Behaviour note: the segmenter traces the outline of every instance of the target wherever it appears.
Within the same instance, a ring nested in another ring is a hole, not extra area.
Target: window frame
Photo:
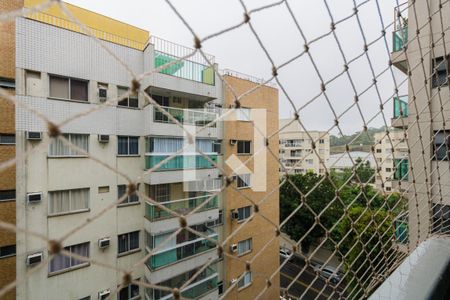
[[[132,195],[128,195],[122,202],[118,204],[118,207],[125,206],[127,206],[135,204],[139,204],[140,202],[139,196],[136,193]],[[120,199],[123,195],[127,193],[127,185],[123,184],[119,184],[121,185],[117,185],[117,199]],[[123,188],[123,193],[122,191]]]
[[[71,153],[77,151],[73,149],[69,146],[67,146],[63,144],[63,147],[69,147],[70,154],[51,154],[52,144],[60,142],[56,139],[49,144],[48,149],[48,153],[47,157],[52,158],[85,158],[89,156],[82,153],[77,154]],[[85,152],[89,153],[90,139],[90,134],[72,133],[67,133],[63,134],[63,137],[66,138],[71,144],[73,136],[82,136],[87,138],[87,149],[82,149],[86,151]]]
[[[238,218],[237,220],[238,222],[242,222],[251,217],[252,215],[252,208],[253,208],[250,204],[250,206],[239,207],[237,210],[238,214]],[[248,215],[247,215],[246,211],[247,212],[248,210]],[[243,216],[241,219],[241,215]]]
[[[432,159],[435,161],[446,161],[449,159],[450,153],[450,130],[438,130],[433,132],[433,146]],[[438,156],[438,152],[437,152],[439,148],[442,149],[447,150],[446,155],[442,157]],[[436,143],[436,139],[439,134],[443,134],[443,143],[439,143],[439,144]]]
[[[13,133],[0,133],[0,145],[7,145],[5,146],[15,145],[16,143],[16,135]],[[13,142],[3,141],[5,137],[10,138],[12,137],[14,141]]]
[[[237,255],[240,257],[252,252],[253,248],[253,243],[252,238],[247,238],[249,239],[242,240],[238,242],[237,247]],[[245,245],[246,250],[242,252],[240,252],[240,245],[244,244],[245,243],[244,247]]]
[[[16,190],[0,190],[0,203],[2,202],[15,201],[16,199]],[[11,195],[13,194],[14,192],[14,198],[8,197],[3,198],[2,194]]]
[[[139,285],[138,285],[131,283],[130,284],[125,287],[124,287],[119,291],[117,293],[117,300],[133,300],[140,299],[140,289]],[[132,290],[132,286],[133,286],[137,287],[138,293],[136,296],[132,296],[131,294]],[[123,291],[125,290],[127,291],[127,295],[125,299],[122,299],[120,295],[121,292]],[[139,281],[139,277],[138,279],[133,280],[135,281]]]
[[[433,203],[434,205],[432,211],[432,222],[433,220],[431,231],[432,233],[449,234],[450,234],[450,206],[448,205],[440,205],[442,204]]]
[[[128,108],[135,109],[139,109],[139,99],[137,91],[135,97],[131,97],[134,95],[132,94],[131,94],[121,100],[118,100],[117,103],[117,107]],[[119,95],[119,90],[126,90],[125,94],[130,92],[130,88],[128,87],[121,86],[117,86],[117,92],[118,98],[122,96]],[[136,101],[136,106],[131,106],[130,103],[131,100]],[[126,101],[126,105],[125,103]]]
[[[449,79],[448,77],[450,73],[450,54],[445,55],[447,56],[443,56],[432,58],[431,64],[432,84],[431,82],[432,88],[444,87],[449,85]],[[443,81],[441,77],[441,76],[443,76]]]
[[[16,256],[17,251],[16,244],[12,245],[8,245],[2,246],[0,248],[0,259],[12,257]],[[5,248],[9,249],[13,248],[15,250],[13,250],[14,252],[13,253],[3,254],[4,251],[5,253]]]
[[[140,156],[139,151],[139,145],[140,137],[138,136],[134,136],[118,135],[117,138],[117,156],[122,157],[135,157]],[[121,138],[125,138],[127,139],[126,143],[127,147],[127,153],[119,153],[120,151],[120,140]],[[130,144],[131,139],[137,139],[137,153],[131,153],[130,149],[131,142]]]
[[[130,254],[141,251],[140,232],[140,230],[136,230],[138,231],[134,231],[121,234],[118,235],[117,238],[118,243],[117,248],[117,253],[118,257],[124,256]],[[127,241],[126,243],[126,247],[127,249],[123,251],[120,251],[120,239],[122,236],[126,236]],[[137,239],[137,247],[135,248],[131,248],[131,236],[136,233]]]
[[[76,259],[70,256],[65,256],[61,254],[56,254],[50,261],[48,265],[48,276],[52,276],[79,269],[90,265],[90,262],[85,262],[81,261],[77,264],[73,264],[73,263],[78,261]],[[52,271],[51,269],[52,265],[52,261],[61,256],[65,257],[65,259],[69,259],[69,267],[64,268]],[[88,241],[89,242],[85,242],[68,246],[64,247],[64,251],[65,250],[71,253],[74,253],[72,249],[78,246],[83,245],[87,245],[87,254],[86,258],[90,258],[91,251],[90,248],[90,242]],[[75,254],[79,255],[81,254],[77,253]]]
[[[238,290],[239,291],[243,289],[244,289],[252,284],[253,279],[252,272],[250,271],[246,271],[248,272],[245,272],[243,277],[239,280],[237,284]],[[249,280],[246,284],[246,280],[248,274],[249,276]],[[242,285],[241,283],[242,281]]]
[[[248,174],[243,174],[237,175],[236,185],[237,189],[242,189],[251,188],[251,175],[250,173]],[[242,176],[248,176],[248,185],[244,178],[240,177]]]
[[[237,142],[237,146],[236,150],[238,155],[251,155],[252,151],[252,145],[251,140],[238,140]],[[239,151],[242,150],[244,151]],[[247,151],[248,149],[248,153]],[[240,149],[241,148],[243,149]]]
[[[48,194],[48,217],[54,217],[64,215],[82,213],[90,211],[90,188],[88,187],[86,188],[79,188],[73,189],[59,190],[49,191]],[[66,192],[68,191],[69,193],[69,210],[67,211],[53,212],[50,211],[52,207],[51,200],[52,193],[59,193]],[[80,190],[87,190],[87,195],[86,208],[71,210],[70,208],[72,205],[72,192],[74,191],[78,191]]]
[[[89,80],[71,77],[63,76],[54,74],[50,74],[48,75],[49,79],[49,83],[48,98],[53,99],[71,101],[83,103],[89,103]],[[68,98],[53,96],[51,94],[51,82],[52,78],[67,79],[68,83]],[[85,83],[86,85],[86,100],[74,99],[72,97],[72,84],[71,82],[72,80]]]

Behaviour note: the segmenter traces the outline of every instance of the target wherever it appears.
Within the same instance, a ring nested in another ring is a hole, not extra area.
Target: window
[[[386,191],[391,191],[391,187],[386,187]]]
[[[319,139],[319,144],[324,144],[325,142],[325,140],[323,139]]]
[[[448,79],[447,77],[450,72],[450,55],[446,55],[448,56],[446,58],[442,57],[439,57],[432,60],[432,88],[440,87],[446,85],[448,85]]]
[[[306,163],[309,165],[313,165],[313,159],[306,159]]]
[[[78,300],[91,300],[91,297],[89,296],[85,296],[87,297],[84,297]]]
[[[152,137],[148,137],[146,141],[146,152],[155,153],[159,153],[164,154],[177,152],[185,146],[185,139],[181,138]],[[216,143],[216,140],[208,139],[196,139],[196,147],[200,150],[205,153],[211,153],[216,152],[214,148],[214,144]]]
[[[238,242],[238,255],[242,255],[247,253],[251,251],[252,249],[252,238]]]
[[[15,200],[16,198],[16,191],[14,190],[1,190],[0,193],[0,201],[6,201]]]
[[[218,153],[216,154],[221,154],[221,141],[216,141],[214,142],[213,143],[213,152]]]
[[[248,206],[244,207],[238,208],[238,221],[242,221],[250,217],[252,212],[252,206]]]
[[[50,75],[50,97],[54,98],[67,99],[81,101],[88,101],[88,81]]]
[[[26,95],[34,96],[38,96],[40,95],[42,90],[41,83],[41,73],[28,70],[26,70],[25,75],[25,89]]]
[[[135,231],[135,232],[126,233],[118,236],[118,254],[126,253],[134,250],[139,249],[139,231]]]
[[[246,287],[250,285],[252,281],[252,273],[250,272],[246,272],[244,276],[240,279],[238,283],[238,289]]]
[[[56,191],[52,191],[48,193],[49,199],[49,215],[55,215],[67,213],[86,211],[89,207],[89,196],[90,188],[84,188],[82,189],[76,189]]]
[[[393,170],[390,168],[386,168],[385,171],[387,172],[391,172]]]
[[[15,135],[13,134],[0,134],[0,145],[14,145],[15,143]]]
[[[130,94],[129,96],[125,97],[125,93],[126,95],[129,91],[129,89],[125,87],[118,87],[118,94],[119,98],[126,97],[123,99],[118,101],[118,106],[127,107],[138,108],[138,96],[136,92]]]
[[[57,157],[72,156],[84,156],[86,155],[80,152],[68,145],[65,145],[60,139],[56,139],[52,141],[49,147],[49,156]],[[85,134],[63,134],[63,137],[67,139],[71,143],[77,147],[85,151],[85,152],[89,152],[89,135]]]
[[[242,174],[237,176],[237,187],[240,188],[244,188],[252,186],[250,180],[251,174]]]
[[[223,294],[223,281],[221,281],[217,283],[218,290],[218,294],[220,295]]]
[[[237,153],[240,154],[250,154],[251,152],[251,141],[243,141],[239,140],[237,143]]]
[[[13,256],[17,255],[16,254],[16,245],[7,245],[9,246],[4,246],[0,247],[0,258],[5,258]]]
[[[139,137],[127,136],[118,136],[118,155],[138,155],[139,153]]]
[[[72,257],[60,254],[56,254],[52,259],[49,264],[49,273],[52,273],[72,268],[77,267],[84,266],[90,264],[88,262],[82,261]],[[83,243],[66,247],[64,249],[70,253],[89,258],[89,252],[90,242],[85,242],[87,243]]]
[[[236,120],[241,121],[250,121],[251,119],[251,109],[249,108],[244,108],[242,107],[236,110]]]
[[[434,134],[434,146],[433,144],[434,159],[441,160],[447,160],[448,154],[449,149],[450,151],[450,141],[449,137],[450,133],[449,131],[435,131]]]
[[[152,185],[150,188],[150,197],[154,200],[158,202],[165,202],[170,201],[170,185],[168,184],[161,184],[157,185]]]
[[[136,203],[139,202],[139,198],[137,194],[135,192],[135,194],[127,196],[120,204]],[[123,195],[127,193],[127,186],[125,185],[119,185],[117,186],[118,192],[118,198],[116,199],[120,199]]]
[[[433,210],[433,217],[432,232],[434,233],[438,232],[439,233],[449,234],[450,232],[450,206],[437,204],[432,204],[434,205]]]
[[[381,153],[382,151],[382,149],[376,149],[376,153]]]
[[[139,286],[134,284],[131,284],[121,289],[118,294],[118,300],[127,300],[138,299],[139,297]]]

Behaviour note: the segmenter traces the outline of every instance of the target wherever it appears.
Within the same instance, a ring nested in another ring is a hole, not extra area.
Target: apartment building
[[[15,24],[13,20],[9,22],[0,22],[0,87],[7,90],[13,95],[15,92]],[[5,99],[0,98],[0,164],[15,158],[15,110],[14,105]],[[16,181],[15,166],[0,172],[0,220],[4,222],[15,224],[16,216]],[[15,280],[16,274],[16,238],[13,232],[0,229],[0,270],[2,270],[0,277],[0,288]],[[23,6],[23,1],[2,1],[0,4],[0,14],[18,9]],[[2,297],[5,299],[15,299],[15,291],[14,289]]]
[[[425,239],[430,231],[434,232],[449,233],[449,216],[448,212],[450,208],[450,175],[448,171],[448,152],[450,128],[448,123],[450,107],[449,82],[450,53],[449,26],[450,5],[443,4],[439,1],[410,1],[396,8],[396,14],[402,16],[397,18],[395,31],[393,33],[393,50],[391,54],[391,60],[396,68],[408,76],[408,95],[394,97],[394,114],[391,126],[402,129],[407,129],[410,154],[398,164],[397,170],[404,170],[398,174],[397,184],[407,190],[407,196],[409,200],[409,217],[408,224],[410,249],[414,249],[417,244]]]
[[[317,174],[325,174],[325,169],[323,165],[330,157],[330,141],[328,132],[312,131],[308,131],[308,133],[303,130],[298,122],[292,122],[292,119],[279,119],[279,125],[280,131],[279,135],[280,139],[280,160],[288,171],[289,173],[296,174],[303,174],[307,172],[313,172]],[[312,143],[315,143],[317,152],[319,157],[313,152]],[[285,173],[280,169],[281,174]]]
[[[248,299],[256,297],[267,284],[265,280],[278,268],[278,243],[262,249],[269,240],[267,221],[253,213],[254,209],[268,214],[273,224],[278,224],[278,192],[256,206],[266,193],[252,191],[252,173],[240,174],[224,193],[216,194],[229,174],[223,174],[215,164],[225,167],[227,159],[234,154],[243,159],[256,148],[255,137],[250,135],[251,122],[240,118],[208,127],[197,133],[195,144],[210,160],[202,156],[190,146],[186,146],[185,131],[147,101],[146,97],[131,91],[132,77],[126,69],[56,8],[16,19],[16,91],[18,100],[40,111],[56,124],[73,115],[97,107],[106,101],[124,96],[116,105],[105,107],[65,124],[61,129],[63,136],[84,151],[77,151],[50,137],[47,124],[32,112],[16,107],[16,143],[18,154],[34,150],[33,155],[17,161],[17,225],[53,239],[59,239],[77,225],[84,225],[66,237],[63,247],[68,251],[92,259],[90,263],[57,255],[50,258],[46,242],[23,232],[17,234],[17,278],[27,278],[18,283],[17,299],[103,299],[111,295],[113,299],[171,299],[171,292],[146,288],[131,284],[116,295],[114,291],[122,282],[122,272],[113,269],[133,269],[133,279],[178,289],[194,274],[200,271],[198,277],[180,292],[184,296],[197,299],[217,299],[224,289],[235,286],[229,297]],[[219,116],[221,109],[232,102],[229,92],[202,56],[198,54],[142,79],[140,90],[149,95],[192,133]],[[69,4],[69,10],[99,37],[105,45],[137,75],[189,54],[192,49],[151,36],[147,31]],[[278,91],[271,87],[262,87],[260,92],[241,100],[246,116],[255,108],[269,109],[271,119],[278,118]],[[248,218],[253,218],[230,242],[225,250],[230,256],[219,257],[216,244],[185,229],[175,234],[181,220],[164,210],[161,205],[180,214],[187,214],[187,224],[212,240],[221,241]],[[158,202],[159,206],[136,194],[126,196],[128,183],[123,175],[135,180],[142,178],[138,191]],[[226,76],[227,80],[237,91],[252,87],[257,83],[234,76]],[[267,292],[270,300],[279,294],[279,282],[276,276]],[[241,261],[249,259],[261,250],[253,270],[247,271]],[[126,199],[92,222],[86,222],[122,197]],[[266,175],[276,173],[277,163],[267,158]],[[279,179],[267,176],[267,190],[276,188]],[[278,152],[278,138],[275,134],[268,143],[273,151]],[[142,266],[133,268],[150,250],[155,252]],[[24,275],[49,259],[49,267],[37,269],[29,276]],[[279,125],[267,122],[267,132],[275,132]],[[162,162],[185,146],[187,150],[168,161]],[[117,172],[91,160],[90,156],[98,158]],[[25,7],[36,5],[40,0],[25,0]],[[249,131],[236,131],[237,126],[245,126]],[[94,262],[101,262],[113,267],[108,268]],[[256,204],[250,206],[248,199]],[[199,271],[208,262],[208,267]]]
[[[380,169],[376,174],[375,180],[375,184],[378,189],[383,190],[388,193],[396,191],[399,192],[404,190],[399,190],[398,180],[407,177],[403,180],[407,180],[408,165],[403,162],[408,160],[408,149],[405,137],[405,132],[401,130],[391,130],[388,137],[385,132],[379,132],[374,135],[375,143],[375,159],[377,160],[377,164]]]

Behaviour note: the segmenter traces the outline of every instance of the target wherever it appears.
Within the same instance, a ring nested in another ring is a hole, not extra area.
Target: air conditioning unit
[[[230,139],[230,145],[236,145],[237,141],[238,140],[232,139]]]
[[[28,193],[26,197],[27,197],[27,203],[33,204],[34,203],[38,203],[42,201],[43,194],[41,193],[43,192],[37,192],[33,193]]]
[[[104,249],[110,246],[110,239],[108,236],[107,238],[103,238],[98,240],[98,247],[102,249]]]
[[[43,258],[43,256],[42,252],[38,252],[40,253],[36,253],[28,255],[26,259],[26,263],[29,267],[30,266],[37,264],[41,262]]]
[[[109,141],[109,135],[98,135],[98,141],[101,143],[108,143]]]
[[[34,141],[42,140],[42,132],[28,131],[30,132],[26,132],[26,139],[29,140],[36,140]]]
[[[105,299],[109,296],[111,292],[110,289],[105,289],[107,290],[100,291],[98,294],[98,299],[101,300]]]
[[[237,210],[232,210],[231,213],[231,219],[234,220],[239,218],[239,215]]]
[[[103,87],[100,87],[99,90],[99,99],[102,103],[103,102],[107,100],[107,89]]]
[[[236,244],[232,244],[230,247],[230,251],[234,253],[235,251],[236,253],[238,249],[238,245]]]

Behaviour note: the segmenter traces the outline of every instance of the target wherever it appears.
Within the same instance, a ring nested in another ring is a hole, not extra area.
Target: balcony
[[[203,156],[195,154],[191,154],[189,155],[182,155],[176,156],[161,165],[155,172],[160,171],[185,170],[190,169],[208,169],[215,168],[215,166]],[[149,153],[147,153],[145,159],[145,168],[149,169],[154,167],[170,156],[170,154],[164,155]],[[218,154],[210,154],[206,156],[208,156],[214,163],[217,163]]]
[[[196,238],[196,239],[179,244],[176,245],[168,249],[161,250],[155,253],[146,263],[147,267],[151,270],[155,270],[178,262],[188,258],[208,251],[216,248],[216,244],[204,238]],[[218,239],[218,234],[209,228],[205,233],[209,238],[216,240]]]
[[[183,289],[182,288],[181,295],[182,297],[190,299],[196,299],[213,291],[217,288],[218,276],[216,264],[212,266],[207,268],[196,277],[193,282]],[[145,293],[148,300],[166,300],[173,299],[173,295],[171,292],[154,289],[146,289]],[[191,272],[187,274],[182,274],[163,282],[162,282],[157,285],[166,286],[172,288],[180,288],[179,283],[189,280],[190,276],[189,275]]]
[[[408,96],[401,96],[399,97],[394,97],[393,100],[393,117],[391,121],[393,127],[398,128],[402,128],[406,127],[408,123],[408,119],[407,118],[409,114],[408,101]]]
[[[206,194],[205,196],[183,199],[176,200],[165,202],[161,202],[160,204],[169,209],[173,211],[183,215],[187,214],[202,204],[206,201],[212,196]],[[152,222],[174,217],[175,216],[153,204],[146,202],[145,207],[145,216],[148,220]],[[215,197],[209,200],[198,212],[214,209],[218,208],[218,199],[216,195]]]
[[[407,46],[408,40],[408,3],[406,2],[402,4],[395,8],[395,14],[394,29],[392,37],[392,47],[391,60],[394,66],[406,74],[407,73],[408,65],[406,61],[405,47]]]
[[[394,170],[395,168],[394,176],[394,180],[399,181],[408,181],[408,160],[406,159],[395,159],[394,162]]]
[[[407,44],[408,40],[408,27],[406,24],[406,26],[396,30],[393,33],[393,52],[397,52],[403,50],[403,47]]]
[[[217,113],[211,111],[207,111],[203,109],[184,109],[171,107],[167,107],[163,106],[162,108],[170,114],[177,120],[182,124],[187,125],[199,126],[202,127],[213,121],[218,117]],[[160,111],[154,108],[153,113],[153,121],[160,123],[173,123],[169,118]],[[217,126],[214,123],[212,126],[213,127]]]

